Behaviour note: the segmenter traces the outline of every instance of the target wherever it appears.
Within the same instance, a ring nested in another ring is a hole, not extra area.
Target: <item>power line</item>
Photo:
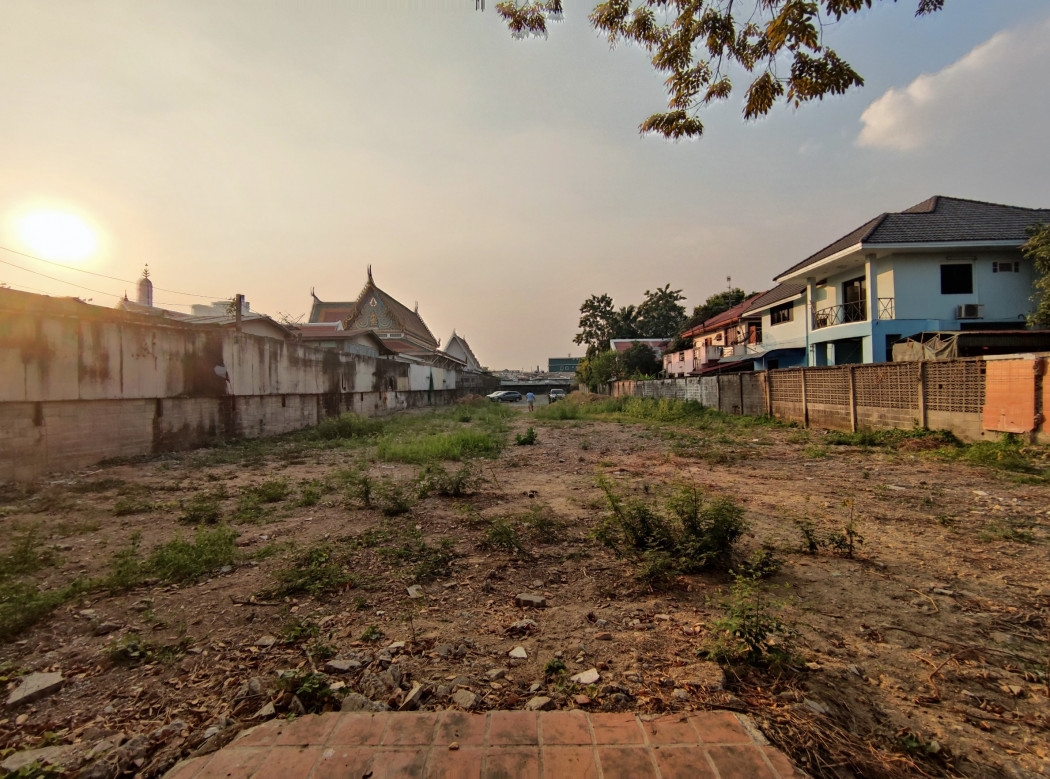
[[[8,248],[0,245],[0,250],[14,254],[68,270],[71,270],[95,276],[123,282],[129,284],[136,284],[137,282],[75,267],[52,261],[33,255]],[[188,293],[170,289],[154,286],[155,290],[176,294],[201,298],[213,301],[223,298],[223,296],[207,295],[203,295],[195,293]],[[30,273],[35,272],[28,269],[22,268]]]
[[[91,288],[71,282],[20,266],[0,258],[0,263],[2,263],[23,271],[37,275],[55,281],[106,296],[121,297],[120,295]]]

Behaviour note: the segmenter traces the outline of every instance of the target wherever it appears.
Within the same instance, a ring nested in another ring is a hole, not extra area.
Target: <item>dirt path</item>
[[[823,445],[821,433],[760,426],[701,431],[596,421],[541,422],[522,413],[512,421],[511,441],[531,424],[539,435],[535,446],[507,446],[497,459],[475,461],[476,487],[465,497],[410,498],[408,513],[391,517],[363,504],[344,476],[355,467],[377,485],[408,485],[420,467],[367,460],[363,449],[317,449],[294,439],[93,469],[46,485],[32,494],[11,491],[0,499],[4,554],[11,560],[28,532],[51,557],[33,577],[47,589],[63,586],[78,576],[102,576],[135,532],[142,551],[193,531],[179,520],[193,495],[214,496],[236,532],[237,561],[196,582],[148,584],[112,596],[96,591],[74,599],[0,648],[0,673],[13,691],[28,672],[59,671],[66,682],[59,692],[26,706],[0,710],[0,749],[72,745],[58,760],[87,776],[158,775],[179,757],[220,747],[254,718],[332,707],[350,690],[360,706],[520,708],[541,696],[553,707],[647,712],[724,708],[750,713],[769,738],[815,775],[1039,776],[1049,774],[1047,541],[1050,488],[996,470],[943,461],[926,453]],[[725,572],[682,578],[667,592],[652,592],[635,578],[634,562],[617,558],[589,535],[607,511],[599,474],[624,494],[654,499],[675,483],[691,483],[743,505],[749,525],[739,556],[771,544],[784,565],[767,583],[768,607],[779,615],[798,660],[774,674],[751,667],[724,672],[701,653],[731,580]],[[328,593],[274,594],[288,570],[332,571],[301,556],[310,549],[328,549],[344,578]],[[852,560],[827,549],[807,555],[800,521],[819,539],[842,529],[851,516],[862,539]],[[283,481],[289,494],[244,511],[245,488]],[[150,511],[116,518],[113,507],[139,500]],[[523,608],[514,602],[522,592],[543,596],[546,608]],[[595,669],[595,683],[573,683],[570,676]],[[423,598],[407,593],[419,579]]]

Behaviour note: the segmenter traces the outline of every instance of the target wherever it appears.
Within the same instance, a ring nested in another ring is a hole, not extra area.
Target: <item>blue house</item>
[[[923,331],[1023,329],[1032,306],[1034,267],[1020,253],[1029,225],[1050,222],[1050,209],[1030,209],[936,195],[901,212],[882,213],[774,278],[778,285],[754,301],[742,316],[760,322],[762,339],[741,358],[754,360],[756,370],[798,366],[880,362],[890,359],[893,342]]]

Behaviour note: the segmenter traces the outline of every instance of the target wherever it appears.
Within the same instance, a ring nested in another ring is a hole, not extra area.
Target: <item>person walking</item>
[[[528,409],[531,413],[534,409],[534,405],[535,397],[534,392],[530,391],[526,393],[526,398],[528,405]]]

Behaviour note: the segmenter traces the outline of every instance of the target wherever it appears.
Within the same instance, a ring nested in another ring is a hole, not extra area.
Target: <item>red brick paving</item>
[[[225,748],[213,754],[178,763],[165,779],[349,779],[355,777],[449,779],[644,779],[786,779],[805,776],[793,768],[785,756],[762,741],[732,712],[703,712],[642,719],[636,715],[559,711],[547,712],[503,711],[475,714],[451,711],[416,713],[334,713],[268,722],[245,732]]]

